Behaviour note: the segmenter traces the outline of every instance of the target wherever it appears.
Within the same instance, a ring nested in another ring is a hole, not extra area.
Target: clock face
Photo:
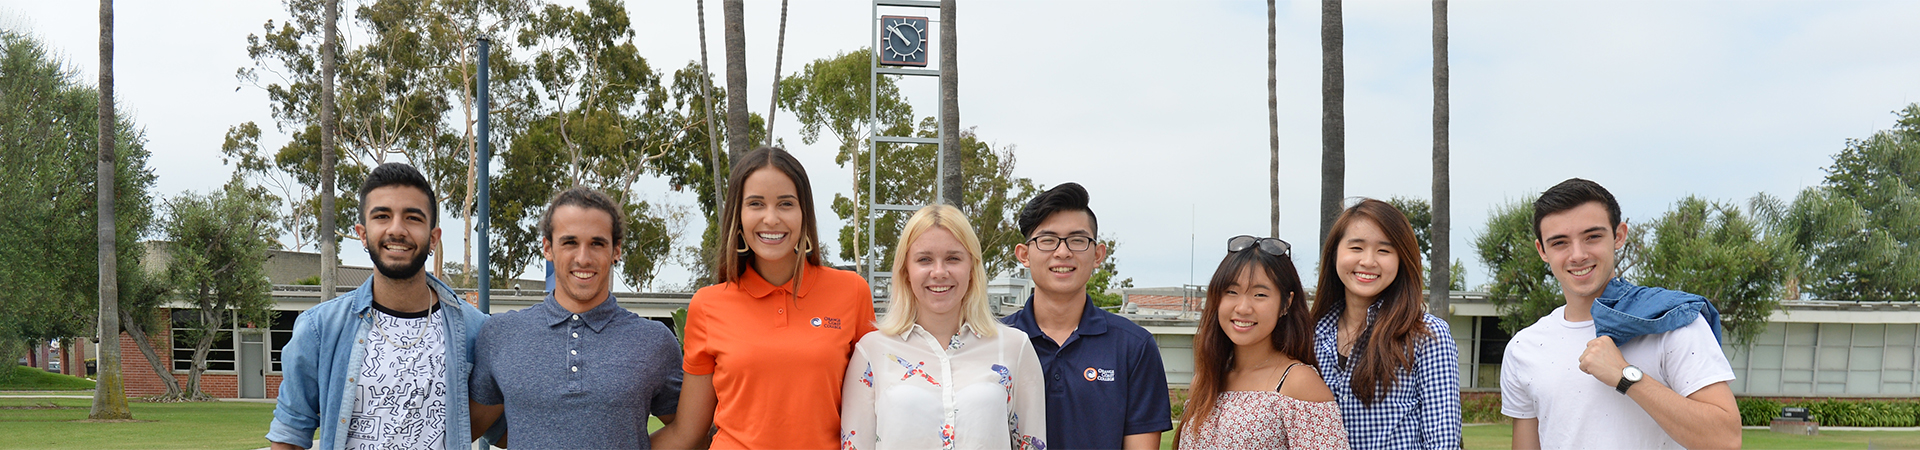
[[[926,66],[928,53],[926,48],[928,27],[928,19],[924,17],[882,16],[880,23],[880,60],[883,65],[910,66]]]

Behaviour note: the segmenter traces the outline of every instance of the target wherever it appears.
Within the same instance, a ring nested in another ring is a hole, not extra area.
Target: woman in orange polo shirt
[[[743,156],[732,168],[720,232],[723,253],[716,261],[718,284],[700,289],[692,299],[684,328],[685,374],[678,410],[672,422],[653,437],[655,448],[694,448],[712,425],[718,426],[710,447],[717,449],[750,448],[829,449],[839,446],[841,390],[845,369],[856,341],[875,328],[871,291],[859,275],[822,264],[812,193],[804,168],[786,150],[764,146]]]

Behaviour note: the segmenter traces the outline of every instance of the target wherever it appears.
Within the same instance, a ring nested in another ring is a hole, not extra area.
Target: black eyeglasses
[[[1230,239],[1228,243],[1228,252],[1233,253],[1257,247],[1264,253],[1274,256],[1283,257],[1290,257],[1290,244],[1283,240],[1276,238],[1258,238],[1248,235],[1240,235]]]
[[[1070,251],[1077,252],[1083,252],[1091,249],[1094,242],[1094,238],[1083,236],[1076,236],[1062,237],[1050,235],[1042,235],[1027,240],[1037,251],[1048,252],[1056,251],[1064,242]]]

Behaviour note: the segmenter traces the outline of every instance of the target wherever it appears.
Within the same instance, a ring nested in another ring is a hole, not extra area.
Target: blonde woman
[[[887,315],[856,345],[844,378],[841,441],[842,449],[1045,449],[1045,386],[1038,358],[1026,334],[995,321],[989,309],[980,241],[963,214],[952,206],[936,205],[921,209],[906,223],[895,251],[892,268],[895,278]]]

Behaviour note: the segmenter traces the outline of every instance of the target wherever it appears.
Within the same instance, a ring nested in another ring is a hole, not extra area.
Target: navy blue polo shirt
[[[1002,319],[1003,323],[1028,334],[1043,368],[1047,387],[1047,441],[1051,449],[1120,449],[1127,435],[1168,431],[1172,428],[1169,396],[1164,367],[1156,341],[1148,331],[1131,321],[1096,307],[1089,296],[1076,331],[1061,346],[1041,331],[1033,314],[1034,300],[1031,296],[1025,308]]]

